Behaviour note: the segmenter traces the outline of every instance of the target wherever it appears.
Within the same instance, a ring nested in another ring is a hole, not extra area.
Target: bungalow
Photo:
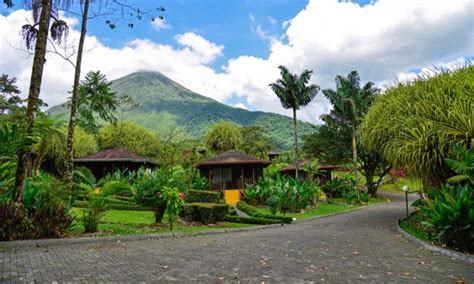
[[[210,190],[217,191],[223,191],[224,195],[224,200],[229,204],[234,205],[241,200],[241,191],[249,184],[255,184],[258,179],[263,175],[263,168],[264,168],[271,164],[271,161],[265,160],[248,155],[235,150],[231,150],[205,160],[196,165],[203,177],[207,177],[210,182]]]
[[[90,169],[97,180],[104,177],[109,173],[112,173],[118,170],[123,171],[135,171],[142,167],[153,169],[159,166],[159,164],[153,161],[144,158],[126,149],[120,148],[116,148],[112,149],[108,149],[92,154],[81,157],[73,160],[75,166],[84,166]]]
[[[332,176],[331,171],[340,168],[340,166],[330,165],[319,165],[318,169],[319,173],[317,177],[321,183],[323,183],[327,181],[332,180]],[[310,177],[304,167],[306,163],[310,162],[309,160],[305,160],[303,161],[299,161],[298,164],[298,179],[302,181],[306,180]],[[286,167],[281,170],[282,175],[291,176],[289,177],[295,178],[296,174],[296,163],[292,163]]]

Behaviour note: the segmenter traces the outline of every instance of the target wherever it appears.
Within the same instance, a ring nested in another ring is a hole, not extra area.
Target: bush
[[[349,192],[354,189],[355,186],[349,178],[334,178],[334,179],[323,184],[321,187],[325,194],[330,198],[342,198],[344,193]]]
[[[200,223],[204,224],[214,223],[218,221],[222,221],[227,214],[229,210],[229,205],[225,204],[205,203],[189,203],[183,205],[183,210],[182,214],[185,220],[190,222],[195,221],[202,222]]]
[[[282,222],[281,221],[274,219],[261,218],[251,217],[244,217],[236,216],[226,215],[224,219],[224,221],[237,223],[254,224],[266,225],[273,224],[279,224]]]
[[[100,197],[91,197],[88,208],[84,209],[83,213],[83,217],[82,219],[84,227],[84,233],[93,233],[97,232],[100,219],[104,216],[107,209],[104,198]]]
[[[221,203],[222,201],[222,197],[220,192],[209,191],[203,190],[189,190],[186,197],[186,201],[189,203],[199,202],[206,203]]]
[[[25,211],[17,206],[12,202],[9,202],[0,204],[0,240],[3,241],[15,240],[28,238],[29,229],[27,223],[25,220],[27,217]]]
[[[59,238],[67,236],[68,232],[71,228],[73,224],[75,218],[69,213],[69,209],[61,202],[48,202],[46,205],[36,210],[33,215],[31,219],[32,221],[33,233],[32,237],[36,239],[37,238]]]
[[[125,180],[109,180],[111,181],[106,181],[103,185],[101,189],[103,195],[106,196],[114,195],[125,196],[131,196],[132,193],[130,184]]]
[[[204,177],[201,177],[199,173],[198,173],[194,176],[193,181],[193,189],[196,190],[207,190],[210,188],[210,184],[208,179]]]
[[[457,186],[446,185],[439,189],[432,190],[428,193],[429,197],[421,206],[421,213],[423,217],[422,224],[428,229],[428,233],[431,239],[455,248],[472,253],[474,252],[474,191],[471,185]]]
[[[165,212],[167,216],[168,222],[170,226],[170,230],[173,230],[173,224],[176,220],[181,210],[184,203],[184,198],[185,198],[184,194],[179,192],[177,188],[164,187],[159,198],[164,202],[166,207]]]
[[[245,202],[242,201],[237,203],[237,208],[242,211],[248,215],[252,217],[258,218],[271,219],[277,220],[284,223],[290,223],[294,220],[293,219],[292,217],[280,216],[276,216],[274,215],[261,213],[253,207],[252,207]]]

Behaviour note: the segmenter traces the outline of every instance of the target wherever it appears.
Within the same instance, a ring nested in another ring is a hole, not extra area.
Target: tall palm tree
[[[362,117],[367,111],[369,107],[372,103],[378,90],[371,81],[360,87],[360,77],[357,71],[351,71],[346,78],[340,75],[336,76],[336,90],[328,89],[323,90],[323,93],[333,106],[333,111],[341,116],[351,128],[351,133],[352,155],[354,171],[356,182],[356,190],[358,187],[357,146],[357,129],[361,121]],[[357,197],[359,200],[359,192],[357,191]]]
[[[53,40],[59,43],[68,35],[68,27],[66,23],[58,18],[58,12],[53,5],[52,0],[42,0],[40,1],[26,1],[24,2],[31,5],[32,12],[34,24],[27,24],[22,27],[22,36],[28,49],[35,49],[34,54],[27,104],[25,123],[25,137],[31,137],[34,131],[36,114],[38,107],[43,72],[43,68],[45,61],[46,47],[48,40],[48,34],[50,33]],[[23,197],[22,193],[24,180],[27,174],[27,170],[31,163],[31,157],[30,153],[33,142],[30,138],[24,148],[19,151],[19,157],[17,167],[15,182],[15,191],[13,195],[13,200],[21,206]],[[9,7],[12,1],[4,1]],[[67,5],[70,1],[65,1],[62,5]]]
[[[313,84],[308,85],[310,79],[313,71],[309,70],[304,70],[301,75],[293,74],[286,67],[282,65],[278,67],[280,70],[281,78],[269,85],[280,100],[282,105],[286,109],[293,109],[294,142],[296,161],[296,178],[298,178],[298,173],[299,169],[298,162],[299,158],[298,145],[298,137],[296,113],[297,110],[309,104],[321,88],[317,85]]]

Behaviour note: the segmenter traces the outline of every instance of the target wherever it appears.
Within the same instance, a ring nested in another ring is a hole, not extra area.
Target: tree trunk
[[[299,173],[299,160],[298,141],[298,132],[296,114],[296,108],[293,108],[293,115],[294,133],[294,140],[295,148],[296,164],[295,173],[295,177],[298,181]]]
[[[74,132],[75,128],[76,116],[77,105],[79,94],[79,88],[81,72],[82,57],[84,45],[85,38],[87,30],[87,21],[89,5],[89,0],[84,0],[84,8],[82,14],[82,20],[81,31],[75,68],[73,91],[72,93],[71,102],[70,117],[68,129],[67,146],[66,169],[67,189],[70,196],[72,195],[73,183],[73,172],[74,166],[73,162],[74,154]]]
[[[35,51],[32,68],[28,98],[26,117],[26,122],[25,135],[28,137],[32,137],[37,109],[42,80],[43,70],[44,65],[49,28],[50,18],[52,6],[52,0],[43,0],[41,3],[41,11],[38,28],[38,32],[35,47]],[[16,173],[15,182],[15,190],[13,194],[13,200],[15,203],[22,204],[23,198],[23,186],[28,167],[30,166],[31,161],[30,157],[31,147],[34,142],[29,138],[26,147],[19,152],[19,156]]]
[[[359,183],[358,178],[357,159],[357,150],[356,135],[355,122],[353,122],[352,127],[352,146],[353,158],[353,162],[355,178],[355,186],[357,198],[358,203],[360,200],[360,196],[358,188]]]

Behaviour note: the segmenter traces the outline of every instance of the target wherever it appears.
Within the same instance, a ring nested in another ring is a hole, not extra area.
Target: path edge
[[[461,261],[468,263],[474,263],[474,256],[469,255],[440,247],[419,239],[409,233],[403,229],[400,225],[401,220],[402,222],[406,218],[402,218],[397,220],[396,225],[396,230],[406,239],[418,246],[420,246],[432,252],[452,258]]]

